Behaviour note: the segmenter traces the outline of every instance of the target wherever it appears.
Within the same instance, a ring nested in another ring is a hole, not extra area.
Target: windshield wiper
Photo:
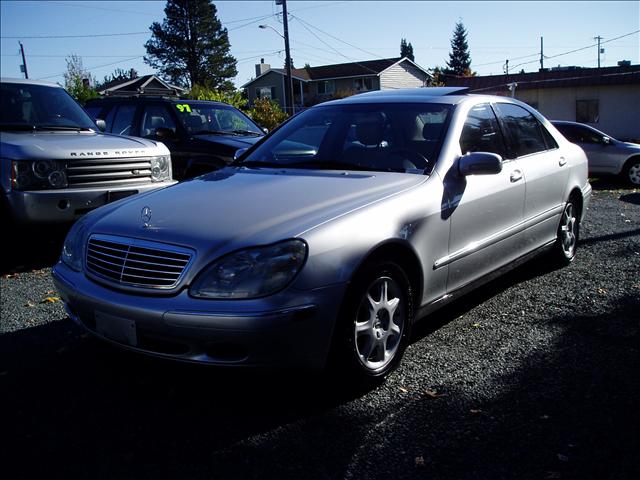
[[[245,135],[260,136],[263,134],[261,133],[249,130],[240,129],[236,129],[231,132],[241,135]]]
[[[239,134],[230,131],[212,130],[204,129],[195,133],[194,135],[202,135],[206,134],[215,135],[230,135],[235,136]]]
[[[231,165],[252,167],[275,168],[283,169],[290,168],[302,168],[328,170],[348,170],[369,171],[373,171],[373,169],[345,162],[310,161],[284,162],[278,162],[254,161],[249,160],[235,163]]]
[[[58,131],[88,131],[92,129],[86,127],[72,126],[48,125],[17,124],[0,124],[0,129],[5,130],[30,131],[41,131],[45,130]]]

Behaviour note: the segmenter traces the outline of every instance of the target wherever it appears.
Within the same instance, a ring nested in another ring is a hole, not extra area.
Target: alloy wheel
[[[392,362],[398,351],[407,321],[407,310],[401,285],[395,280],[388,276],[381,276],[370,285],[361,299],[354,325],[354,332],[356,352],[360,362],[367,370],[374,371],[382,369]]]

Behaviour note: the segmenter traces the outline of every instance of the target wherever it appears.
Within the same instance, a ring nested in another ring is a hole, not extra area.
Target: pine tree
[[[415,59],[412,45],[411,43],[407,43],[406,39],[402,38],[401,40],[400,49],[400,55],[402,58],[406,57],[410,59],[411,61],[415,61]]]
[[[475,74],[470,70],[471,60],[467,39],[467,33],[463,24],[460,20],[456,24],[451,43],[451,51],[449,54],[449,60],[447,63],[448,68],[444,69],[445,74],[460,76],[474,76]]]
[[[226,90],[234,88],[230,80],[237,75],[236,60],[229,52],[230,48],[227,29],[223,27],[217,16],[217,10],[211,0],[167,0],[165,11],[166,17],[162,23],[154,22],[151,26],[152,38],[144,44],[148,54],[144,59],[146,63],[155,68],[172,82],[182,86],[204,85],[211,88]]]

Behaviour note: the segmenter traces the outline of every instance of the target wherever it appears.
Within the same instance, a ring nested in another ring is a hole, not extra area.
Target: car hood
[[[239,248],[270,243],[298,236],[302,233],[348,212],[424,182],[429,177],[414,174],[371,172],[348,173],[339,171],[255,169],[229,167],[138,198],[134,197],[123,201],[118,208],[105,207],[105,214],[93,221],[92,233],[114,234],[195,248],[200,258],[211,258]],[[145,228],[141,213],[144,207],[151,208],[151,219]]]
[[[94,157],[108,158],[113,157],[147,155],[154,153],[150,150],[161,150],[165,153],[166,149],[155,142],[144,139],[92,132],[58,132],[1,132],[2,157],[12,159],[28,159],[32,160],[47,159],[61,160]]]
[[[251,146],[264,137],[262,136],[254,136],[216,135],[210,135],[202,134],[193,136],[199,140],[205,141],[209,143],[224,145],[236,149],[247,148]]]

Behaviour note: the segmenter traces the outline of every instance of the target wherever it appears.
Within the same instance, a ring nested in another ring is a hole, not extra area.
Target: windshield
[[[191,103],[186,102],[184,103],[177,103],[173,105],[180,121],[187,131],[192,134],[223,133],[242,135],[264,135],[261,129],[257,126],[247,117],[240,112],[233,108],[222,105]]]
[[[409,172],[416,173],[430,172],[439,153],[451,109],[450,105],[418,103],[399,103],[395,104],[374,104],[334,105],[315,107],[300,114],[284,125],[243,160],[242,165],[249,166],[311,168]]]
[[[95,125],[91,119],[64,89],[50,86],[15,83],[1,83],[0,88],[0,128],[7,129],[31,130],[35,129],[74,130],[96,129]]]

